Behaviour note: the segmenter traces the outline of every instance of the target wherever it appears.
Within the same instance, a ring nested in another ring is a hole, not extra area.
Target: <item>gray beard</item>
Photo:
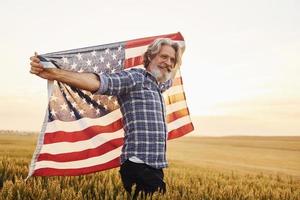
[[[171,73],[164,73],[164,74],[157,68],[152,68],[151,74],[155,77],[158,82],[165,82],[169,80],[170,78],[171,80],[171,75],[172,77]]]

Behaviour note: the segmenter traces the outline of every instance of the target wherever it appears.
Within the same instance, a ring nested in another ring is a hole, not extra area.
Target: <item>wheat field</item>
[[[167,142],[169,166],[165,171],[165,180],[167,184],[167,191],[166,195],[156,194],[151,199],[166,199],[170,200],[185,199],[216,199],[220,200],[241,199],[249,200],[260,199],[284,199],[293,200],[300,199],[300,137],[222,137],[218,138],[200,137],[185,137]],[[71,177],[32,177],[25,181],[28,171],[28,165],[35,147],[37,134],[19,134],[2,131],[0,135],[0,199],[11,200],[22,199],[67,199],[126,199],[127,197],[122,185],[117,168],[110,170],[87,175]]]

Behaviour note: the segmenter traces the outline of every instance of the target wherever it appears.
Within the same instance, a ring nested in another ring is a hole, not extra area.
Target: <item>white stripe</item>
[[[148,46],[149,45],[146,45],[142,46],[130,48],[125,49],[125,57],[126,59],[135,57],[143,55],[143,53],[147,50]],[[180,47],[184,47],[185,45],[184,41],[180,40],[176,40],[176,42],[178,42]]]
[[[144,45],[146,46],[142,46],[131,48],[126,48],[125,51],[125,58],[127,59],[143,55],[143,54],[146,50],[148,46],[149,45]]]
[[[44,68],[57,68],[52,62],[48,61],[41,61],[40,63],[42,64]]]
[[[174,78],[176,78],[181,77],[181,73],[180,69],[178,69]]]
[[[122,116],[120,109],[117,109],[106,115],[100,118],[90,119],[92,118],[83,118],[79,120],[75,121],[66,122],[58,120],[55,120],[47,124],[46,133],[49,133],[54,132],[59,130],[63,130],[67,132],[81,131],[91,126],[97,125],[101,126],[105,126],[110,124],[116,120],[121,118]]]
[[[36,162],[35,170],[43,168],[47,168],[64,169],[76,169],[80,168],[89,167],[101,164],[103,164],[112,160],[120,156],[122,147],[119,147],[107,153],[97,157],[94,157],[83,160],[67,162],[44,161],[42,161]]]
[[[44,144],[42,148],[40,153],[58,154],[74,152],[77,152],[89,149],[93,149],[111,140],[124,137],[124,131],[125,130],[121,129],[117,131],[110,133],[104,133],[94,136],[94,137],[87,140],[80,141],[74,142],[60,142],[49,144]]]
[[[176,111],[183,109],[183,108],[187,108],[187,105],[185,101],[183,100],[184,101],[177,102],[166,106],[166,113],[167,115]]]
[[[167,128],[168,128],[168,132],[169,132],[176,129],[181,127],[185,125],[190,123],[191,121],[189,114],[188,116],[185,116],[178,119],[170,123],[168,123]]]
[[[183,90],[183,86],[181,85],[176,85],[178,86],[174,86],[170,88],[163,93],[163,95],[166,99],[167,96],[169,96],[182,93],[184,92]]]

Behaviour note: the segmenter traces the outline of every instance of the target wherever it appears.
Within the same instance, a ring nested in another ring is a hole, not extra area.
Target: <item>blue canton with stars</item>
[[[48,121],[58,120],[65,121],[74,121],[85,117],[90,118],[98,118],[120,107],[119,106],[116,97],[103,95],[94,95],[88,91],[78,89],[62,83],[55,81],[52,88],[52,95],[51,95],[48,107]],[[39,56],[43,64],[51,65],[55,65],[55,67],[66,70],[80,72],[90,72],[99,74],[106,73],[114,73],[124,69],[125,54],[124,43],[114,43],[112,44],[95,46],[91,47],[70,50],[44,54]]]

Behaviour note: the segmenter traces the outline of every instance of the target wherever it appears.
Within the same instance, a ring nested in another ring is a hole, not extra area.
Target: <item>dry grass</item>
[[[300,137],[230,137],[212,138],[190,137],[186,137],[169,142],[168,149],[169,147],[169,158],[177,161],[196,165],[202,167],[206,167],[221,170],[250,173],[260,173],[290,175],[297,179],[300,179]]]
[[[156,195],[152,199],[250,199],[300,199],[300,159],[300,137],[293,137],[272,137],[268,138],[256,137],[199,138],[191,138],[187,137],[168,142],[168,155],[171,166],[165,170],[168,193],[164,196]],[[87,175],[74,177],[32,177],[27,182],[23,181],[28,172],[28,165],[35,147],[36,135],[14,135],[0,134],[0,199],[97,199],[125,199],[126,195],[122,186],[118,173],[118,169]]]

